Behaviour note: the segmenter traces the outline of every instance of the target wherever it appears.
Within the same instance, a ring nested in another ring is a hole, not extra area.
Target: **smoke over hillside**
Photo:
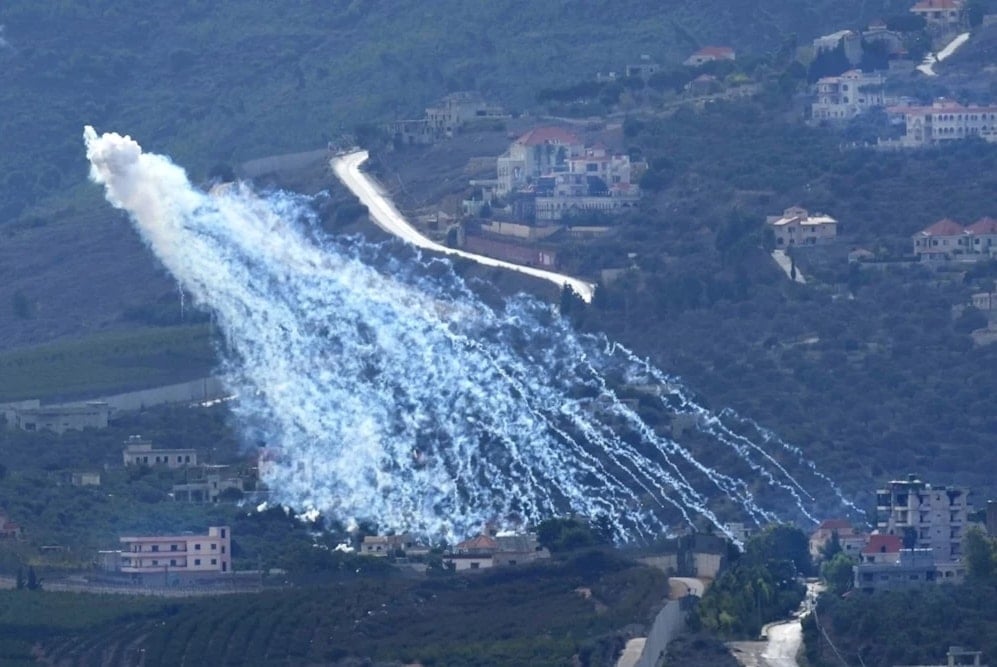
[[[571,511],[606,520],[621,541],[650,538],[677,524],[701,519],[721,527],[721,515],[759,520],[810,518],[815,504],[845,504],[835,486],[794,448],[739,416],[705,410],[677,381],[606,339],[579,336],[547,305],[526,297],[510,299],[500,311],[486,306],[453,274],[447,261],[393,253],[356,239],[325,239],[315,230],[307,200],[284,194],[263,197],[238,184],[204,194],[191,186],[183,170],[162,156],[144,153],[134,140],[114,134],[98,135],[88,126],[85,138],[92,179],[105,187],[108,202],[129,213],[139,234],[189,295],[213,311],[226,340],[222,353],[227,382],[240,397],[235,411],[247,444],[267,446],[263,475],[276,501],[343,521],[372,520],[380,527],[448,538],[473,533],[484,521],[531,521]],[[641,415],[651,412],[663,423],[674,417],[689,428],[681,443],[656,431]],[[640,393],[638,400],[623,400],[619,392]]]

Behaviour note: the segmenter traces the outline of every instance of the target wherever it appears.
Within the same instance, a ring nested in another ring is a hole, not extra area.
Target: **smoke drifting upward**
[[[128,212],[141,236],[190,297],[213,311],[226,338],[222,353],[226,380],[239,397],[235,411],[247,443],[267,445],[263,475],[277,502],[344,521],[372,520],[380,527],[451,539],[473,533],[486,521],[532,521],[572,511],[605,520],[621,541],[651,538],[682,522],[704,520],[720,527],[720,516],[757,520],[810,518],[814,505],[845,505],[835,486],[794,448],[733,413],[713,414],[697,403],[678,382],[621,347],[598,338],[578,336],[547,305],[526,297],[513,298],[499,311],[483,304],[441,260],[385,250],[356,239],[327,239],[316,233],[307,200],[283,194],[264,198],[237,184],[205,194],[192,187],[183,170],[161,156],[144,153],[132,139],[87,128],[84,133],[92,180],[104,186],[109,203]],[[697,453],[651,426],[671,420],[685,424]]]

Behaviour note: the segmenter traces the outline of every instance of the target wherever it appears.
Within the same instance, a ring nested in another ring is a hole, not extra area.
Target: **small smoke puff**
[[[13,48],[9,41],[5,37],[5,26],[0,24],[0,49],[6,48],[13,49]]]

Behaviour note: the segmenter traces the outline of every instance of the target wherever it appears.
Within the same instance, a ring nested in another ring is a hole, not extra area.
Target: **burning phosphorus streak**
[[[130,138],[86,128],[84,136],[93,180],[105,187],[107,201],[130,214],[137,231],[190,297],[213,311],[226,339],[222,363],[230,388],[240,397],[233,407],[247,444],[265,444],[262,473],[278,503],[348,523],[368,519],[384,530],[401,530],[450,539],[474,532],[486,521],[523,522],[571,512],[600,519],[622,541],[653,538],[677,523],[704,520],[724,530],[718,512],[763,521],[809,517],[810,495],[793,473],[812,484],[831,485],[796,454],[778,458],[761,446],[775,437],[764,433],[761,444],[731,430],[656,368],[600,338],[579,336],[547,305],[526,297],[511,298],[500,311],[486,306],[456,277],[445,260],[414,256],[408,261],[359,239],[330,239],[317,232],[308,202],[284,193],[263,197],[238,184],[206,194],[192,187],[184,171],[162,156],[146,153]],[[655,412],[692,415],[697,436],[727,451],[724,462],[712,466],[644,421],[642,409],[618,396],[623,384],[658,382],[669,398]]]

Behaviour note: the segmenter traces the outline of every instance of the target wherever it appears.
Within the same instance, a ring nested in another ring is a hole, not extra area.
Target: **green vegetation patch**
[[[75,397],[118,392],[190,380],[208,374],[216,362],[209,324],[185,327],[152,328],[104,333],[81,340],[61,342],[0,353],[0,402],[32,398],[47,399],[66,399]]]

